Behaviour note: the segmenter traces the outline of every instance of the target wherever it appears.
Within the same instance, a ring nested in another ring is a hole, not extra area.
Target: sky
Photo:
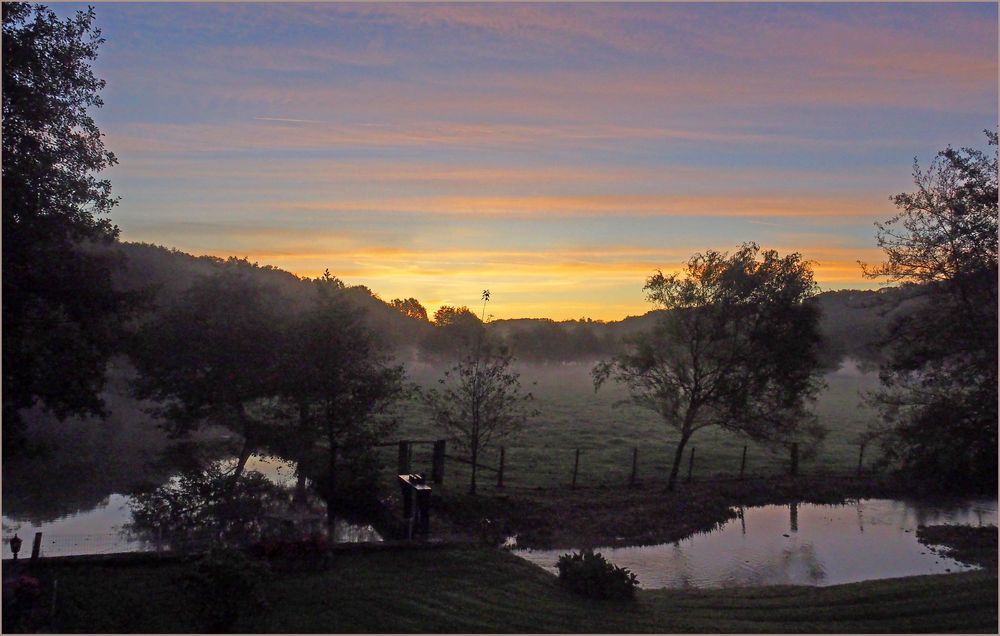
[[[385,299],[415,297],[432,312],[441,304],[477,306],[483,289],[491,289],[490,312],[495,318],[540,317],[615,320],[649,310],[641,288],[654,271],[676,272],[692,254],[710,249],[732,250],[745,240],[811,260],[822,290],[878,287],[884,283],[863,279],[858,261],[879,262],[874,223],[894,215],[890,195],[912,189],[913,160],[926,164],[947,145],[984,147],[983,129],[997,126],[997,4],[131,4],[99,3],[95,12],[106,39],[94,68],[105,81],[104,107],[93,113],[119,163],[107,173],[121,202],[112,214],[124,240],[149,242],[200,255],[239,256],[310,277],[328,269],[349,284],[364,284]],[[53,6],[64,16],[81,5]]]

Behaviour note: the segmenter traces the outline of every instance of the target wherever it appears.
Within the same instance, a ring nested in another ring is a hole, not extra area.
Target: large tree
[[[275,289],[261,285],[255,276],[258,266],[232,257],[221,270],[196,282],[175,302],[159,311],[141,327],[129,352],[139,374],[133,386],[138,397],[157,401],[159,411],[176,435],[182,435],[206,424],[223,425],[242,437],[243,443],[234,475],[237,479],[249,456],[264,443],[273,424],[270,407],[278,392],[279,351],[282,344],[282,298]]]
[[[878,245],[885,251],[886,261],[878,266],[864,266],[866,276],[903,284],[911,308],[894,321],[882,345],[885,361],[880,370],[883,387],[871,397],[881,409],[885,426],[882,438],[885,456],[910,476],[943,486],[976,486],[995,491],[997,474],[997,265],[998,230],[997,133],[986,131],[990,152],[967,148],[941,150],[926,170],[914,162],[915,191],[891,197],[900,211],[888,221],[876,224]]]
[[[377,417],[404,393],[403,368],[393,364],[374,334],[365,325],[363,312],[350,306],[346,301],[342,284],[327,274],[314,281],[317,293],[316,303],[289,323],[282,354],[280,381],[282,394],[294,407],[297,424],[292,434],[301,454],[293,459],[303,461],[318,442],[325,442],[327,458],[325,488],[329,518],[333,519],[337,493],[336,480],[338,455],[359,467],[371,453],[371,444],[385,432]]]
[[[709,251],[691,257],[682,273],[666,276],[659,271],[648,279],[644,288],[649,300],[665,310],[652,330],[627,338],[625,351],[593,368],[595,390],[610,378],[628,387],[633,404],[655,411],[680,434],[667,487],[673,490],[685,445],[698,430],[715,425],[756,439],[777,442],[809,441],[805,433],[815,433],[817,428],[804,426],[810,419],[805,406],[821,385],[817,379],[818,312],[804,301],[817,291],[810,267],[797,253],[781,257],[774,251],[761,251],[756,244],[745,244],[732,254]]]
[[[92,8],[63,21],[44,6],[5,1],[2,6],[3,32],[3,112],[2,119],[3,413],[5,442],[16,442],[20,411],[38,403],[62,418],[71,414],[104,415],[104,406],[99,394],[104,384],[106,362],[119,343],[120,322],[132,298],[111,288],[111,275],[117,259],[86,249],[89,243],[113,243],[119,231],[105,216],[116,203],[109,180],[99,178],[102,171],[115,163],[115,156],[104,147],[102,135],[87,110],[103,105],[99,94],[105,83],[94,75],[90,66],[102,41]],[[7,452],[17,444],[4,444]]]

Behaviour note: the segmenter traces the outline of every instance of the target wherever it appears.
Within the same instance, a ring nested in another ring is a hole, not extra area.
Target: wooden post
[[[425,535],[429,534],[430,528],[429,524],[430,508],[430,496],[431,492],[430,488],[422,488],[415,491],[416,499],[416,515],[418,519],[415,530],[416,533]]]
[[[630,487],[634,487],[636,482],[637,474],[637,468],[638,448],[634,446],[632,456],[632,468],[629,483]]]
[[[741,464],[740,466],[739,479],[742,480],[744,479],[744,474],[746,462],[747,452],[747,445],[744,445],[742,453]]]
[[[34,538],[32,549],[32,553],[30,558],[32,562],[36,562],[40,555],[41,542],[42,538],[42,532],[36,532]]]
[[[432,468],[432,479],[435,484],[442,484],[443,482],[445,460],[446,444],[446,440],[438,440],[434,442]]]
[[[577,482],[578,471],[580,454],[580,449],[576,449],[575,454],[575,459],[572,478],[572,488],[575,489]]]
[[[499,452],[499,461],[497,477],[497,488],[504,488],[503,478],[504,480],[505,456],[505,447],[501,446]]]
[[[397,474],[409,474],[411,470],[410,463],[410,443],[407,441],[400,441],[398,444],[398,467]]]
[[[863,467],[863,456],[865,448],[865,442],[860,443],[858,460],[857,469],[857,474],[859,477],[862,473]]]
[[[798,473],[798,465],[799,461],[798,446],[798,442],[793,442],[791,445],[791,456],[790,475],[795,477]]]
[[[692,446],[690,451],[689,460],[689,465],[686,482],[690,483],[692,479],[693,466],[695,453],[695,448],[696,447]]]
[[[56,610],[57,595],[58,589],[58,579],[53,579],[53,588],[51,604],[50,609],[50,620],[54,618]]]

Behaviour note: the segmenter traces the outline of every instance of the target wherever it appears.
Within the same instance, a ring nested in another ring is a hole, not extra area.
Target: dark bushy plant
[[[251,619],[266,608],[266,602],[259,589],[260,582],[265,579],[269,571],[266,565],[250,558],[241,551],[230,548],[214,548],[197,561],[185,581],[188,588],[198,600],[197,608],[202,615],[205,622],[206,631],[212,633],[232,632],[240,618]]]
[[[604,556],[591,550],[584,550],[578,553],[565,554],[560,557],[557,564],[560,580],[573,591],[586,597],[597,599],[632,599],[638,584],[637,576],[626,568],[619,567],[607,561]]]

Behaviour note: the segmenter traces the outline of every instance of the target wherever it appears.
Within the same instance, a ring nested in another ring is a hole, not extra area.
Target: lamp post
[[[17,560],[19,551],[21,547],[23,541],[15,534],[9,541],[14,560]]]

